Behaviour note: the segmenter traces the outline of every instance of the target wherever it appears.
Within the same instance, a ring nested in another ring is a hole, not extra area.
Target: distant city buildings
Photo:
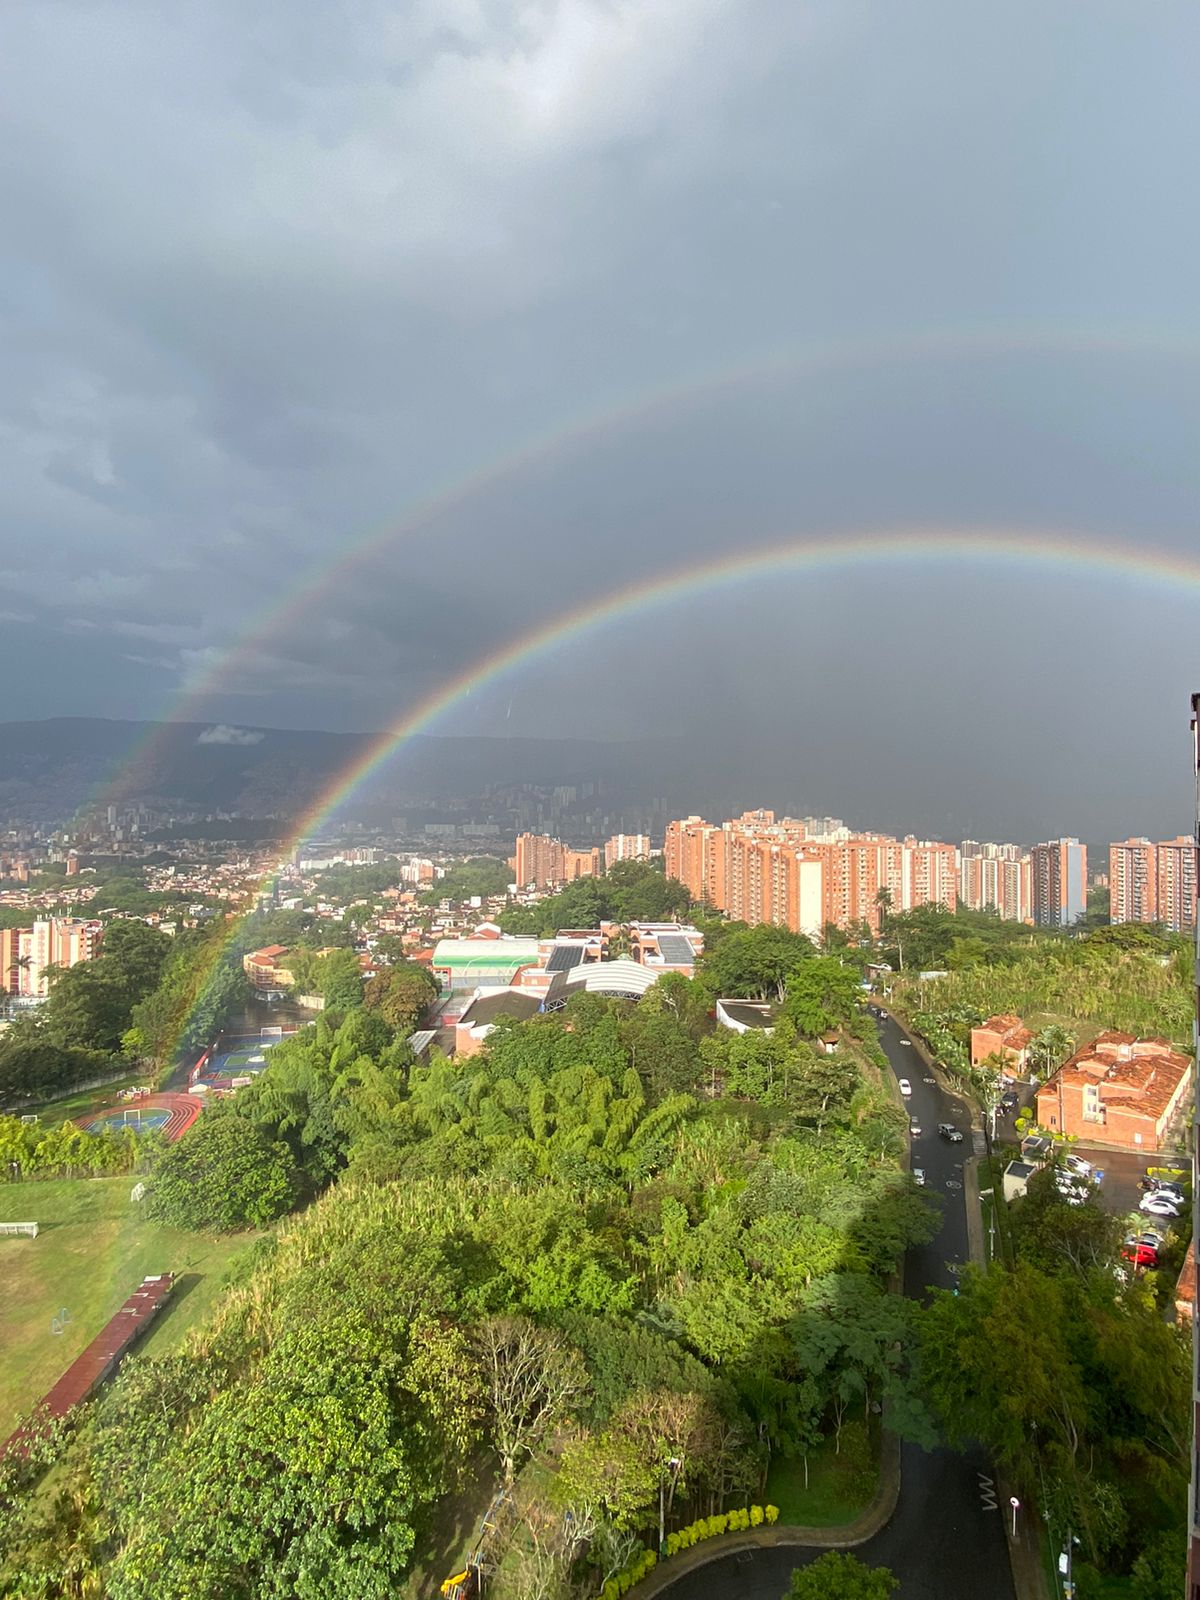
[[[776,818],[772,811],[754,810],[716,826],[695,815],[668,824],[663,854],[667,874],[682,881],[694,897],[740,921],[776,923],[818,937],[827,923],[843,928],[862,922],[877,932],[882,911],[902,911],[932,903],[955,909],[958,884],[958,852],[952,844],[875,834],[857,835],[838,822],[833,832],[815,833],[809,823],[828,824],[836,819]]]
[[[620,833],[609,838],[604,845],[604,862],[605,872],[609,871],[616,862],[626,860],[648,860],[651,854],[651,844],[649,836],[645,834],[628,834]]]
[[[1175,931],[1190,931],[1196,926],[1196,844],[1190,838],[1183,836],[1172,840],[1155,843],[1146,838],[1133,838],[1112,844],[1109,853],[1110,920],[1114,923],[1138,922],[1147,923],[1158,922]]]
[[[961,905],[975,911],[995,911],[1002,919],[1030,923],[1033,919],[1031,859],[1028,853],[1016,844],[982,843],[966,839],[960,846],[958,898]]]
[[[1083,915],[1086,909],[1087,863],[1086,845],[1072,837],[1036,845],[1030,852],[1032,885],[1032,911],[1035,924],[1042,927],[1069,927]]]
[[[513,870],[518,890],[534,885],[545,890],[582,877],[599,875],[602,854],[598,847],[577,851],[560,840],[541,834],[523,833],[517,836]]]

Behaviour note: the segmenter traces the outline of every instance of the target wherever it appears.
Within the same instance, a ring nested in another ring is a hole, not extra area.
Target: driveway
[[[988,1461],[979,1451],[961,1455],[943,1448],[927,1453],[913,1445],[903,1445],[900,1494],[895,1513],[884,1529],[854,1552],[866,1563],[890,1567],[900,1579],[899,1600],[944,1600],[948,1596],[970,1596],[972,1600],[1015,1600],[1007,1545]],[[912,1164],[925,1170],[928,1191],[942,1196],[943,1225],[931,1244],[910,1251],[905,1264],[904,1293],[923,1300],[929,1287],[952,1287],[954,1279],[949,1267],[969,1259],[961,1164],[971,1154],[969,1110],[933,1079],[897,1024],[887,1016],[879,1023],[881,1043],[897,1078],[909,1079],[913,1091],[907,1106],[924,1131],[912,1141]],[[662,1593],[672,1600],[782,1600],[793,1569],[814,1560],[822,1551],[800,1546],[759,1549],[730,1555],[686,1574]],[[937,1122],[954,1122],[969,1135],[963,1144],[951,1145],[936,1135]]]

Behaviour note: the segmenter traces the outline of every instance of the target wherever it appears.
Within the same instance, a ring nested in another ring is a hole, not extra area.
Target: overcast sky
[[[1193,3],[857,0],[412,0],[408,2],[8,0],[0,17],[0,529],[0,657],[10,717],[186,715],[235,724],[368,728],[383,725],[470,661],[566,609],[650,573],[787,538],[906,528],[1058,530],[1074,538],[1200,555],[1197,484],[1197,10]],[[584,635],[477,693],[432,731],[622,737],[682,733],[738,747],[752,805],[759,752],[790,750],[796,797],[872,823],[880,793],[904,793],[912,825],[975,814],[1002,832],[1006,805],[1048,832],[1155,832],[1189,825],[1187,695],[1200,686],[1200,590],[1089,570],[892,563],[756,579]],[[395,527],[399,536],[265,628],[278,606],[368,536]]]

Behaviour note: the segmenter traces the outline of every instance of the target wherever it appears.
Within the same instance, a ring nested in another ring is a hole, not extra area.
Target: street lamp
[[[1010,1497],[1010,1505],[1012,1509],[1013,1522],[1012,1531],[1012,1535],[1015,1540],[1017,1530],[1017,1512],[1020,1506],[1020,1500],[1015,1496]]]
[[[659,1549],[661,1554],[665,1539],[665,1479],[660,1474],[660,1517],[659,1522],[660,1532]],[[674,1475],[682,1465],[681,1459],[673,1457],[667,1460],[666,1465],[671,1471],[674,1484]]]

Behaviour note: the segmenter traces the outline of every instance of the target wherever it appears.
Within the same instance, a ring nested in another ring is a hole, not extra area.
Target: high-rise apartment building
[[[608,838],[604,847],[604,863],[606,873],[617,861],[630,860],[648,860],[651,853],[650,836],[640,834],[628,835],[621,833]]]
[[[813,838],[807,822],[759,810],[748,812],[717,827],[695,816],[668,824],[665,855],[667,873],[680,879],[696,897],[737,919],[752,923],[775,922],[814,937],[828,922],[843,928],[862,921],[877,929],[883,890],[893,911],[933,903],[955,907],[958,869],[956,847],[945,843],[872,835],[856,836],[843,829]]]
[[[1197,867],[1195,843],[1186,836],[1155,843],[1143,837],[1111,844],[1109,855],[1110,920],[1114,923],[1161,923],[1175,931],[1192,930],[1196,925]]]
[[[516,837],[515,880],[519,888],[533,886],[547,888],[585,876],[599,875],[600,867],[600,852],[598,847],[578,851],[551,837],[523,832]]]
[[[1174,931],[1191,931],[1197,925],[1197,849],[1195,841],[1185,836],[1156,844],[1157,920]]]
[[[1069,927],[1081,917],[1086,909],[1087,861],[1086,845],[1071,837],[1039,844],[1031,850],[1032,908],[1034,921],[1038,926],[1055,927]]]
[[[1157,849],[1148,838],[1131,838],[1109,845],[1109,864],[1110,921],[1114,923],[1151,923],[1158,920]]]
[[[1024,922],[1032,921],[1031,858],[1020,846],[1013,844],[981,843],[969,840],[961,842],[958,895],[962,905],[972,910],[995,910],[1002,919]]]
[[[664,845],[664,866],[666,875],[685,884],[694,899],[715,909],[723,909],[726,897],[726,876],[725,837],[723,828],[710,824],[696,815],[667,824]]]
[[[34,921],[32,928],[0,930],[0,989],[25,998],[45,999],[49,991],[48,968],[67,968],[98,955],[102,923],[61,917]]]

